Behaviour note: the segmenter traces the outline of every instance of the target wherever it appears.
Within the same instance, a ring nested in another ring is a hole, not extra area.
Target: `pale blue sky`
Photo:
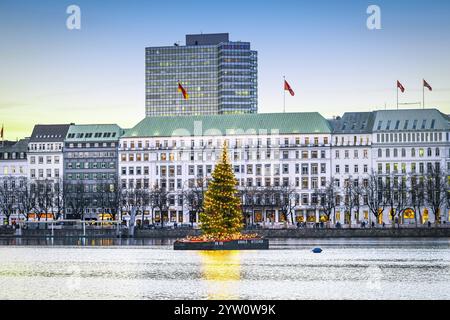
[[[286,0],[282,1],[184,1],[60,0],[29,1],[19,0],[0,0],[0,122],[5,124],[6,139],[13,139],[29,135],[34,123],[69,123],[117,123],[124,127],[131,127],[144,117],[144,50],[146,46],[170,45],[177,41],[184,43],[184,34],[229,32],[232,40],[250,41],[253,49],[259,51],[259,112],[282,112],[283,94],[282,78],[285,74],[296,93],[295,97],[286,96],[287,111],[317,111],[328,117],[348,111],[365,111],[395,106],[396,100],[395,82],[398,78],[406,88],[406,93],[401,95],[401,102],[420,102],[422,98],[421,82],[424,77],[433,87],[434,91],[426,94],[426,106],[434,106],[450,114],[450,2],[445,0],[423,1],[414,0],[346,1],[325,0],[313,1]],[[69,32],[66,27],[66,8],[71,4],[80,5],[82,13],[82,30]],[[366,10],[369,4],[379,5],[382,13],[382,30],[369,31],[366,27]]]

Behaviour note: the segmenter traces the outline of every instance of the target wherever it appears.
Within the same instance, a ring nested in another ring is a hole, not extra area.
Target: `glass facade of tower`
[[[218,57],[219,71],[219,114],[242,113],[257,113],[257,51],[250,51],[250,43],[232,42],[219,45]]]
[[[203,35],[187,36],[187,46],[157,47],[146,48],[146,116],[202,115],[209,114],[244,113],[257,113],[257,53],[250,50],[250,43],[228,41],[228,34],[218,34],[216,35]],[[189,94],[189,99],[185,100],[178,90],[179,81]]]

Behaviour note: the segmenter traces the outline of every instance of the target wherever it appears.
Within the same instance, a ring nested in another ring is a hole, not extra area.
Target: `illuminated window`
[[[419,157],[424,157],[425,153],[423,148],[420,148],[419,151]]]

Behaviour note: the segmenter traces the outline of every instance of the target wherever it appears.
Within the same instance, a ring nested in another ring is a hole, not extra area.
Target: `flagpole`
[[[425,91],[424,78],[422,82],[423,96],[423,109],[425,109]]]
[[[399,93],[398,90],[399,92],[398,84],[397,82],[397,111],[399,108]]]
[[[285,81],[285,76],[283,76],[283,81],[284,79],[283,84],[283,113],[287,112],[286,111],[286,106],[285,99],[286,101],[285,96],[286,96],[285,83],[286,79]]]

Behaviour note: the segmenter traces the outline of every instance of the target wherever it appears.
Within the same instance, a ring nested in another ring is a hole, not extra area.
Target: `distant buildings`
[[[30,181],[35,182],[49,181],[53,183],[58,183],[62,181],[63,163],[63,151],[64,141],[70,126],[70,124],[63,124],[61,125],[37,125],[35,126],[29,141],[28,148],[28,169]]]
[[[240,42],[230,41],[228,33],[216,34],[186,35],[186,46],[179,45],[160,47],[146,47],[146,116],[209,115],[217,114],[256,113],[258,109],[257,98],[257,52],[252,50],[249,42]],[[189,94],[189,99],[185,100],[178,90],[179,81]]]
[[[392,217],[405,224],[434,221],[432,199],[426,199],[426,194],[443,196],[439,205],[440,222],[449,221],[449,206],[447,197],[450,181],[450,118],[436,109],[420,110],[391,110],[368,112],[349,112],[335,119],[327,120],[317,113],[243,114],[166,117],[147,117],[131,129],[123,130],[115,125],[74,125],[36,126],[29,141],[24,140],[14,145],[8,142],[0,151],[1,180],[15,176],[29,176],[30,190],[40,190],[34,198],[33,212],[62,210],[59,199],[63,199],[66,217],[100,219],[106,215],[129,217],[130,212],[136,213],[139,220],[149,223],[185,223],[198,221],[198,197],[206,188],[224,142],[228,140],[229,152],[241,193],[247,222],[271,225],[287,222],[315,223],[324,220],[327,214],[326,201],[332,204],[331,222],[344,224],[368,222],[392,224]],[[425,190],[432,172],[438,172],[445,184],[440,190]],[[63,192],[54,193],[53,198],[45,200],[45,186],[63,186]],[[289,214],[286,213],[286,199],[289,199]],[[28,152],[24,147],[28,142]]]
[[[18,177],[27,177],[27,159],[28,145],[29,139],[23,139],[15,142],[9,141],[4,141],[2,145],[0,142],[0,179],[7,177],[15,178]]]
[[[87,218],[97,218],[102,215],[107,214],[115,214],[119,205],[117,196],[118,168],[118,146],[119,138],[124,132],[120,127],[115,124],[103,125],[71,125],[68,131],[64,144],[64,174],[65,206],[66,216],[75,219],[79,219],[83,216]]]

